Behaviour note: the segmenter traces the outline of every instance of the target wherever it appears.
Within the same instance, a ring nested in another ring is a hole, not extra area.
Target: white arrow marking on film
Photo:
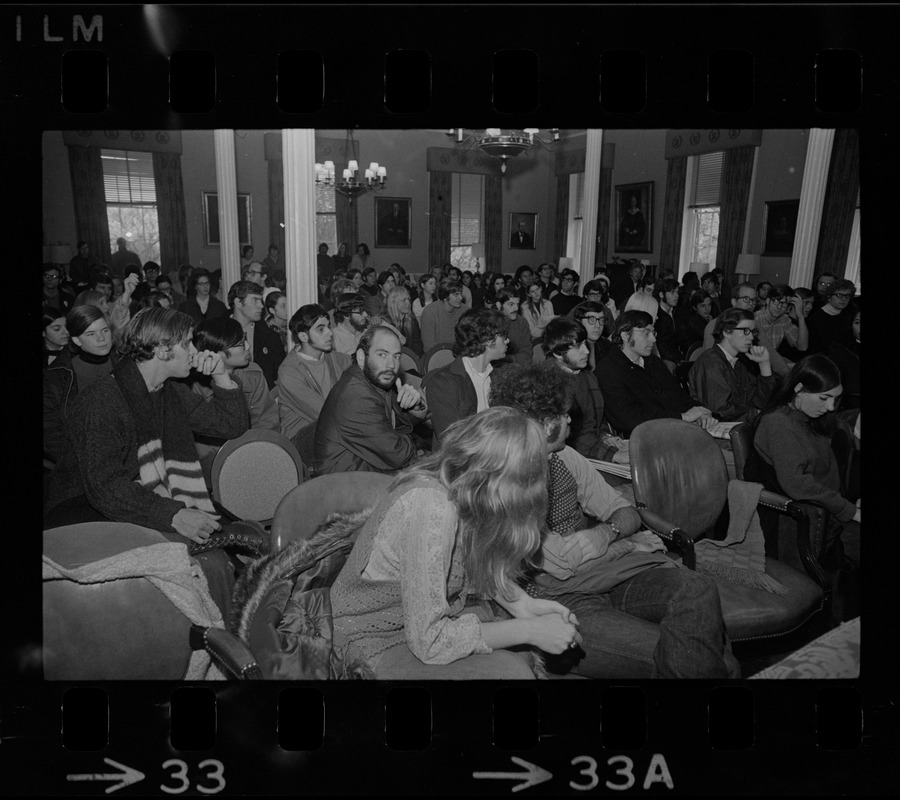
[[[145,778],[144,774],[136,770],[126,766],[108,758],[104,758],[104,762],[110,766],[122,770],[121,773],[68,774],[65,778],[69,781],[91,781],[95,780],[104,781],[116,781],[118,783],[105,789],[105,793],[109,794],[123,787],[139,782]]]
[[[473,772],[473,778],[480,779],[510,779],[519,780],[523,779],[525,781],[511,788],[513,792],[519,791],[553,779],[552,774],[538,766],[517,757],[511,757],[512,761],[522,767],[526,768],[527,772]]]

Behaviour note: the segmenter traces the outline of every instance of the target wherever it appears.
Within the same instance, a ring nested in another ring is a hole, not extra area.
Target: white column
[[[790,272],[788,282],[792,287],[811,287],[814,272],[821,221],[834,135],[834,129],[821,129],[811,128],[805,162],[800,201]]]
[[[237,207],[237,193],[234,131],[229,129],[216,129],[214,135],[216,174],[216,182],[218,197],[218,210],[220,241],[220,251],[222,298],[227,302],[228,289],[240,278],[240,246]]]
[[[598,202],[602,149],[602,129],[588,129],[586,135],[586,151],[584,185],[584,195],[582,207],[582,223],[580,263],[575,266],[581,278],[581,287],[588,280],[592,278],[596,248]]]
[[[286,288],[289,315],[293,314],[300,306],[317,302],[318,290],[317,281],[315,223],[315,133],[313,129],[283,129],[282,134],[283,168],[284,172],[285,250]]]

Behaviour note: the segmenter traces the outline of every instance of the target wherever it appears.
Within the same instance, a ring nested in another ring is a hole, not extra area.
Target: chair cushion
[[[282,498],[302,480],[291,454],[278,444],[267,441],[256,441],[247,443],[230,454],[221,465],[217,485],[219,500],[223,506],[240,519],[262,521],[270,520]]]
[[[151,583],[141,577],[85,585],[69,580],[53,580],[43,582],[43,643],[44,677],[49,680],[98,680],[135,679],[177,680],[184,677],[191,655],[189,640],[190,621]],[[129,524],[112,522],[89,522],[44,531],[44,554],[61,566],[74,568],[110,557],[134,548],[167,542],[159,532]]]
[[[822,606],[823,590],[807,576],[773,559],[766,558],[766,573],[789,590],[787,595],[778,595],[759,589],[755,589],[715,578],[718,587],[726,630],[731,640],[742,640],[787,633],[800,625]]]

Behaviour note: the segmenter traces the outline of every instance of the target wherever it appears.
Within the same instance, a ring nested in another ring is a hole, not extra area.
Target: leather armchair
[[[346,472],[319,476],[296,487],[283,498],[276,508],[271,527],[272,552],[277,552],[290,542],[309,539],[330,513],[337,512],[357,512],[374,505],[385,495],[395,476],[372,472]]]
[[[85,584],[65,579],[45,580],[43,584],[43,647],[44,677],[49,680],[178,680],[186,677],[193,650],[206,650],[227,676],[248,679],[261,677],[253,655],[238,639],[223,629],[193,624],[160,590],[144,577],[136,576]],[[43,531],[43,554],[64,569],[75,569],[123,554],[132,549],[169,542],[159,532],[131,524],[99,521],[65,526]]]
[[[643,423],[634,429],[630,442],[631,468],[636,506],[645,525],[661,536],[671,550],[680,551],[685,568],[696,568],[694,542],[721,529],[727,502],[728,473],[722,452],[711,436],[698,426],[675,419],[659,419]],[[823,574],[813,556],[809,542],[809,517],[801,507],[784,497],[764,490],[760,498],[760,505],[786,515],[795,523],[795,547],[800,553],[805,569],[802,573],[773,558],[766,558],[765,567],[767,574],[788,588],[788,595],[782,596],[716,578],[727,632],[733,641],[764,639],[796,631],[825,608],[828,601]]]

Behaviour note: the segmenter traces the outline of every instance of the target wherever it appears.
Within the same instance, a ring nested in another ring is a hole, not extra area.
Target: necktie
[[[550,530],[563,535],[570,533],[576,529],[580,521],[581,517],[577,496],[577,485],[574,477],[556,453],[552,453],[548,461],[548,502],[547,525]]]

